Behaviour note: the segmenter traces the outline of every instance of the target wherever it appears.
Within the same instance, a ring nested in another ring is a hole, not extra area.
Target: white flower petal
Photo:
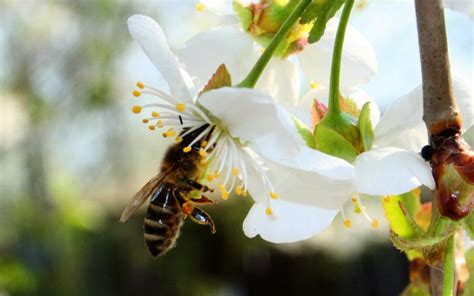
[[[474,148],[474,126],[473,126],[463,134],[463,136],[464,140],[472,147]]]
[[[181,72],[182,72],[175,57],[169,47],[165,36],[159,24],[149,17],[142,15],[133,15],[128,20],[128,27],[130,32],[133,37],[141,46],[149,58],[156,66],[168,83],[170,89],[171,95],[183,101],[193,101],[189,90],[189,86],[183,77]]]
[[[354,180],[354,169],[352,165],[343,160],[306,147],[300,147],[300,153],[294,155],[291,159],[276,161],[265,159],[268,169],[267,173],[276,193],[280,196],[279,199],[329,209],[340,209],[343,205],[352,195],[355,189]],[[253,171],[249,171],[249,192],[256,201],[263,202],[268,201],[268,194],[262,190],[258,175]]]
[[[435,183],[428,163],[423,160],[418,154],[397,148],[393,147],[387,147],[369,151],[361,154],[357,157],[354,163],[356,174],[357,191],[365,194],[376,195],[402,194],[420,186],[425,185],[431,189],[435,189]]]
[[[248,143],[259,152],[265,153],[266,157],[274,159],[290,158],[299,151],[298,146],[301,141],[297,134],[290,116],[283,107],[275,103],[273,98],[259,91],[250,89],[226,87],[204,93],[198,100],[202,105],[221,121],[223,125],[230,133],[233,137],[238,138],[244,143]]]
[[[265,213],[266,208],[265,204],[259,203],[255,203],[245,218],[243,225],[244,233],[251,238],[259,235],[265,240],[275,243],[289,243],[307,239],[319,233],[329,226],[337,214],[339,210],[329,210],[280,200],[276,200],[272,204],[273,215],[270,216]]]
[[[300,94],[300,77],[299,72],[295,64],[288,59],[273,58],[269,63],[262,74],[256,86],[256,88],[270,95],[277,100],[281,104],[293,106],[297,104]]]
[[[368,83],[377,70],[377,63],[374,50],[366,38],[358,32],[355,28],[348,26],[346,32],[342,56],[341,77],[341,87],[343,91],[359,85]],[[316,44],[308,45],[298,56],[301,67],[310,80],[329,87],[330,73],[333,49],[339,20],[333,17],[328,23],[323,37]]]
[[[195,80],[197,87],[199,88],[205,85],[219,66],[224,63],[231,74],[232,80],[234,84],[240,82],[248,73],[257,60],[259,56],[258,50],[255,48],[253,40],[236,26],[229,25],[216,28],[212,30],[196,35],[187,42],[183,48],[178,51],[178,55],[186,67],[186,69]]]
[[[422,87],[418,86],[408,94],[396,100],[392,106],[387,109],[375,129],[375,139],[374,144],[379,147],[385,147],[392,146],[397,147],[411,151],[420,151],[422,147],[428,143],[428,137],[426,127],[422,119],[423,113],[423,102]],[[468,129],[473,125],[474,107],[474,99],[472,89],[469,84],[453,75],[453,86],[461,114],[463,119],[463,130]]]
[[[204,10],[208,10],[215,14],[220,15],[229,15],[233,14],[232,1],[222,0],[200,0],[196,2],[204,5]]]

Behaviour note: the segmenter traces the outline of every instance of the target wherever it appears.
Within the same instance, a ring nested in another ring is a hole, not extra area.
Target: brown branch
[[[424,107],[424,113],[423,118],[427,127],[430,136],[451,129],[459,130],[462,124],[460,114],[452,88],[446,33],[442,0],[415,0],[419,44],[420,50],[423,87]]]

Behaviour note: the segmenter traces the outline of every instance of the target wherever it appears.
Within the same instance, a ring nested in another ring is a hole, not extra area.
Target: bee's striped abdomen
[[[173,247],[179,234],[179,230],[183,221],[183,215],[177,200],[175,196],[174,185],[169,183],[162,183],[152,195],[144,222],[144,234],[145,242],[149,250],[150,254],[154,257],[161,255]]]

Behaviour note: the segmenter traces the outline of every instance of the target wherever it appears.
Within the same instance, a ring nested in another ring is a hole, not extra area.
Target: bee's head
[[[193,150],[200,150],[202,141],[207,141],[209,138],[211,134],[213,129],[210,129],[206,134],[202,135],[209,127],[211,125],[207,124],[205,124],[200,127],[188,133],[189,129],[184,129],[182,133],[181,133],[182,140],[179,144],[180,146],[185,147],[191,146]],[[198,141],[194,141],[197,137],[201,137]]]

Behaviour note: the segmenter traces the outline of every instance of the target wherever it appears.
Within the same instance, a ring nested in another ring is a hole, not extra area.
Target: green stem
[[[451,235],[448,239],[445,248],[444,261],[443,270],[444,274],[443,291],[443,296],[454,296],[455,272],[454,267],[455,263],[454,252],[455,246],[454,235]]]
[[[354,2],[354,0],[347,0],[344,6],[340,19],[336,36],[333,52],[332,62],[331,69],[330,80],[329,101],[328,112],[327,116],[336,115],[341,113],[339,102],[339,96],[340,74],[342,54],[344,40],[346,29],[350,15]]]
[[[293,26],[300,17],[303,12],[308,5],[313,1],[311,0],[301,0],[299,4],[295,8],[282,25],[274,36],[270,43],[262,54],[257,62],[246,77],[236,86],[240,87],[253,88],[256,84],[259,78],[279,45],[289,32]]]

